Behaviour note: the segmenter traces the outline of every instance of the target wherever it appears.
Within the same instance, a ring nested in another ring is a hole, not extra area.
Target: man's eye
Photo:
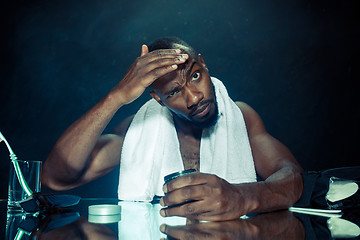
[[[199,79],[200,77],[200,73],[198,72],[194,72],[191,78],[192,81],[195,81]]]
[[[167,96],[170,97],[177,95],[180,91],[178,90],[176,90],[172,92]]]

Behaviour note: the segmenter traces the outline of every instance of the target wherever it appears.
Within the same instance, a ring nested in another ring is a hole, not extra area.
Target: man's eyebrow
[[[191,71],[196,62],[197,61],[193,61],[193,62],[188,70],[186,71],[185,76],[187,76]]]

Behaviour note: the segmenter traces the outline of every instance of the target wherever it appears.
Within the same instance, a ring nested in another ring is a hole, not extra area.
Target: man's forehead
[[[177,86],[177,85],[182,83],[186,78],[186,72],[190,70],[191,66],[197,62],[195,58],[194,60],[190,55],[188,59],[185,63],[178,65],[178,69],[167,74],[161,77],[154,82],[151,87],[152,88],[157,92],[163,94],[167,91],[172,89],[172,88]]]

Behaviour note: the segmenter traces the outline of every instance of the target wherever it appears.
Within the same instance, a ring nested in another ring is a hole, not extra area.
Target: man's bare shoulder
[[[251,110],[249,109],[253,110],[247,103],[240,101],[235,101],[235,104],[239,107],[242,112],[247,111]]]
[[[245,119],[254,118],[259,117],[259,116],[255,110],[246,103],[241,101],[235,101],[235,103],[239,108],[244,116]]]
[[[248,131],[256,131],[257,133],[262,132],[266,132],[265,127],[261,118],[257,112],[250,106],[246,103],[241,101],[237,101],[234,103],[238,106],[242,113],[244,117],[245,123],[247,127]]]
[[[132,115],[126,118],[121,122],[120,123],[120,124],[116,126],[112,132],[112,134],[121,135],[119,136],[125,137],[127,131],[134,117],[134,115]]]

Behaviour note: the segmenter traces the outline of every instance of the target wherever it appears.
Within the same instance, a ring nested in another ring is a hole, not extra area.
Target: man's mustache
[[[212,98],[210,99],[204,100],[200,102],[195,106],[191,109],[190,114],[192,117],[194,114],[195,113],[205,105],[207,105],[215,102],[216,101]]]

